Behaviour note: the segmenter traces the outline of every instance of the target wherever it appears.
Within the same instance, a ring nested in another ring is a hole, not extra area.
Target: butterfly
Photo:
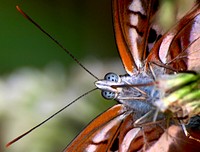
[[[171,29],[162,36],[162,29],[157,24],[155,19],[159,8],[159,0],[112,0],[113,6],[113,14],[115,33],[118,50],[123,64],[127,74],[120,76],[112,72],[105,75],[103,80],[98,80],[95,84],[102,92],[102,96],[107,99],[115,99],[118,103],[94,119],[67,147],[64,151],[113,151],[176,151],[197,151],[200,146],[199,142],[195,140],[186,138],[180,126],[166,122],[167,117],[162,113],[159,114],[155,121],[152,121],[154,114],[157,109],[154,106],[154,102],[160,100],[160,92],[154,88],[155,78],[161,75],[178,73],[179,72],[192,70],[198,72],[200,68],[198,62],[200,54],[200,49],[198,44],[200,44],[200,25],[199,21],[200,13],[200,4],[197,2],[189,12]],[[199,130],[194,130],[199,127],[193,127],[199,120],[197,116],[189,125],[190,134],[194,136],[199,135]],[[48,120],[48,119],[27,132],[23,134],[7,144],[9,146]],[[19,11],[45,33],[47,33],[22,11],[18,8]]]
[[[200,3],[197,1],[191,10],[183,17],[166,33],[162,35],[162,28],[158,26],[155,19],[160,7],[158,0],[112,0],[114,25],[116,41],[119,53],[127,75],[119,76],[114,73],[108,73],[103,80],[99,80],[94,84],[102,90],[102,95],[108,99],[115,99],[118,103],[97,117],[70,143],[64,151],[76,152],[89,151],[87,152],[108,151],[118,151],[122,152],[139,151],[197,151],[200,147],[200,143],[185,136],[180,126],[167,123],[165,115],[160,114],[155,122],[152,121],[152,115],[154,115],[154,110],[153,103],[160,98],[159,91],[155,90],[152,85],[149,85],[137,87],[137,84],[150,84],[154,81],[155,77],[165,74],[171,74],[188,71],[200,71],[200,65],[198,61],[200,58]],[[191,128],[191,134],[199,134],[199,130],[195,131]]]

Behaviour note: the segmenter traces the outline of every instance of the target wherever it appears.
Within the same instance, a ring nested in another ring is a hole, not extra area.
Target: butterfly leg
[[[187,138],[192,139],[198,142],[200,142],[200,139],[198,139],[194,137],[191,135],[190,134],[187,130],[187,129],[184,123],[180,120],[181,126],[184,133],[186,137],[189,137]]]
[[[144,143],[143,150],[145,152],[150,146],[148,143],[147,136],[146,135],[143,127],[141,127],[142,132],[143,136]]]
[[[155,113],[155,109],[153,109],[151,110],[141,117],[134,122],[134,126],[136,126],[147,123],[147,122],[151,122],[153,119],[153,117]]]

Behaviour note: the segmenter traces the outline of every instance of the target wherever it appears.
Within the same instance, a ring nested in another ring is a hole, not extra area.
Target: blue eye
[[[115,99],[117,94],[117,93],[109,91],[102,91],[102,95],[105,99],[110,100]]]
[[[106,80],[114,82],[119,82],[120,78],[117,74],[113,73],[107,73],[104,78]]]

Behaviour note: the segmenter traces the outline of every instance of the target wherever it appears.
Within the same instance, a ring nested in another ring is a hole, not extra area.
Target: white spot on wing
[[[168,53],[169,48],[172,40],[174,36],[174,34],[170,33],[172,34],[167,35],[163,40],[161,44],[159,52],[159,56],[161,60],[164,64],[168,61],[166,61],[167,58],[166,57]]]
[[[129,10],[136,12],[140,12],[141,14],[146,15],[146,14],[142,6],[142,4],[140,0],[133,0],[129,7]]]
[[[95,152],[97,148],[97,145],[92,145],[90,144],[87,148],[86,146],[85,152]]]
[[[125,135],[125,136],[122,142],[122,144],[121,149],[122,147],[121,151],[123,152],[127,152],[130,145],[132,141],[136,136],[140,130],[140,128],[135,128],[131,130]]]
[[[200,31],[199,33],[200,25],[200,15],[196,17],[192,26],[192,29],[190,33],[190,41],[193,41],[199,37],[200,37]]]
[[[188,57],[187,55],[188,61],[187,59],[188,63],[188,69],[191,70],[199,71],[200,69],[199,63],[198,65],[197,63],[199,62],[200,56],[200,46],[199,48],[200,42],[200,31],[199,33],[200,25],[200,15],[198,15],[195,19],[193,24],[192,27],[190,34],[190,43],[192,43],[190,47],[187,49],[188,53],[187,52]]]
[[[138,15],[131,14],[130,17],[130,21],[131,25],[136,26],[138,25]]]
[[[139,59],[138,42],[137,44],[138,35],[137,31],[133,28],[130,28],[129,31],[131,46],[130,45],[132,55],[134,59],[135,64],[136,62],[137,67],[142,67],[142,64]]]
[[[96,134],[96,137],[95,135],[92,141],[95,143],[99,143],[109,138],[110,137],[109,134],[111,129],[119,123],[119,121],[120,121],[127,115],[121,115],[116,118],[110,121],[107,125],[102,128],[98,134]]]

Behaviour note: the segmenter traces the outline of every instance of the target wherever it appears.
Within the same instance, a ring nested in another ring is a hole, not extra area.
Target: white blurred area
[[[75,65],[67,69],[59,63],[52,63],[45,67],[44,69],[40,70],[33,68],[25,67],[17,70],[6,76],[0,77],[0,117],[1,123],[0,127],[1,135],[1,151],[12,152],[20,152],[27,151],[29,152],[62,151],[65,146],[82,130],[85,125],[99,114],[116,102],[113,101],[107,101],[102,98],[99,91],[96,91],[78,101],[63,112],[52,119],[48,122],[8,148],[5,148],[5,144],[12,139],[18,136],[48,117],[82,94],[95,87],[94,84],[95,79],[79,67],[80,66]],[[95,75],[99,78],[102,79],[107,72],[115,72],[118,74],[124,74],[123,68],[120,62],[114,60],[108,61],[100,61],[92,59],[85,59],[84,65]]]

